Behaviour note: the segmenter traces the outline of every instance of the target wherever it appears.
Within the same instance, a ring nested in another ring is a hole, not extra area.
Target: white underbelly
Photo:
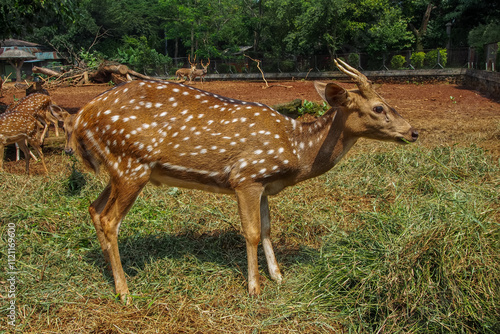
[[[157,172],[153,172],[150,177],[150,181],[155,184],[163,184],[167,185],[171,187],[177,187],[191,189],[196,189],[215,193],[230,194],[234,194],[234,190],[226,188],[219,187],[215,185],[210,184],[206,184],[190,181],[183,180],[165,175]]]

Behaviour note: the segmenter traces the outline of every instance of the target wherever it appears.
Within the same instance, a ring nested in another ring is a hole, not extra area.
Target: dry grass
[[[80,164],[61,154],[60,142],[53,142],[45,150],[51,175],[46,177],[41,174],[40,162],[33,164],[34,177],[24,176],[24,163],[6,163],[7,173],[0,174],[0,201],[4,204],[0,213],[0,251],[3,260],[7,252],[7,225],[12,222],[16,226],[17,284],[16,306],[17,330],[24,333],[229,333],[434,332],[494,333],[500,331],[500,259],[500,199],[500,168],[498,160],[474,145],[462,144],[451,147],[398,146],[361,141],[341,164],[325,175],[286,190],[270,200],[275,250],[286,280],[279,287],[267,275],[264,255],[260,254],[263,293],[259,298],[249,298],[246,289],[246,255],[234,198],[195,191],[147,186],[123,223],[119,241],[123,264],[134,300],[130,306],[121,304],[113,293],[113,280],[105,264],[86,209],[106,185],[106,175],[95,176],[82,171]],[[0,268],[0,298],[7,301],[7,265],[4,259]],[[0,332],[11,332],[13,328],[7,325],[7,302],[0,305]],[[487,135],[489,139],[499,135],[495,132]]]

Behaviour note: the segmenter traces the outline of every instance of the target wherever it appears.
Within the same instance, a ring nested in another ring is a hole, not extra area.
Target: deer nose
[[[413,141],[416,141],[418,138],[419,134],[417,130],[412,130],[411,135]]]
[[[66,148],[64,151],[66,155],[71,155],[69,156],[73,155],[74,152],[72,148]]]

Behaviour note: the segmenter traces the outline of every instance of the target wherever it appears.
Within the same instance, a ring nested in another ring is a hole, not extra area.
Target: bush
[[[405,57],[401,55],[396,55],[394,56],[393,56],[390,63],[391,63],[391,67],[394,69],[399,69],[403,68],[406,61]]]
[[[447,54],[446,49],[438,49],[430,51],[425,55],[425,63],[426,65],[431,67],[435,66],[438,62],[438,51],[439,53],[440,58],[439,59],[439,63],[444,67],[446,66],[447,60]]]
[[[125,45],[117,50],[116,60],[121,63],[127,64],[138,72],[147,73],[154,73],[164,66],[171,66],[172,62],[171,58],[158,52],[154,49],[150,47],[147,38],[144,36],[137,38],[129,36],[124,36],[123,39]]]
[[[290,60],[285,60],[281,62],[279,66],[281,71],[287,73],[287,72],[291,72],[295,71],[295,65],[294,61]]]
[[[234,65],[226,64],[227,63],[217,64],[217,71],[220,73],[236,73],[236,69]]]
[[[356,68],[359,67],[360,63],[360,57],[358,53],[350,53],[348,56],[348,64]]]
[[[422,68],[424,65],[425,56],[426,56],[424,52],[415,52],[417,53],[412,53],[410,60],[411,60],[411,64],[416,68]]]
[[[298,108],[298,112],[299,116],[303,116],[305,114],[310,114],[314,116],[321,116],[325,114],[330,108],[326,103],[327,102],[323,102],[323,104],[318,104],[311,101],[305,100],[304,101],[302,105],[302,106]]]

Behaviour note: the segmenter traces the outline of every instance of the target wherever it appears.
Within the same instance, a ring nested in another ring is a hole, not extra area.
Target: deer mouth
[[[413,130],[411,132],[411,137],[408,139],[404,137],[399,137],[397,138],[398,142],[405,144],[409,144],[415,142],[418,138],[419,135],[418,132],[419,131]]]

